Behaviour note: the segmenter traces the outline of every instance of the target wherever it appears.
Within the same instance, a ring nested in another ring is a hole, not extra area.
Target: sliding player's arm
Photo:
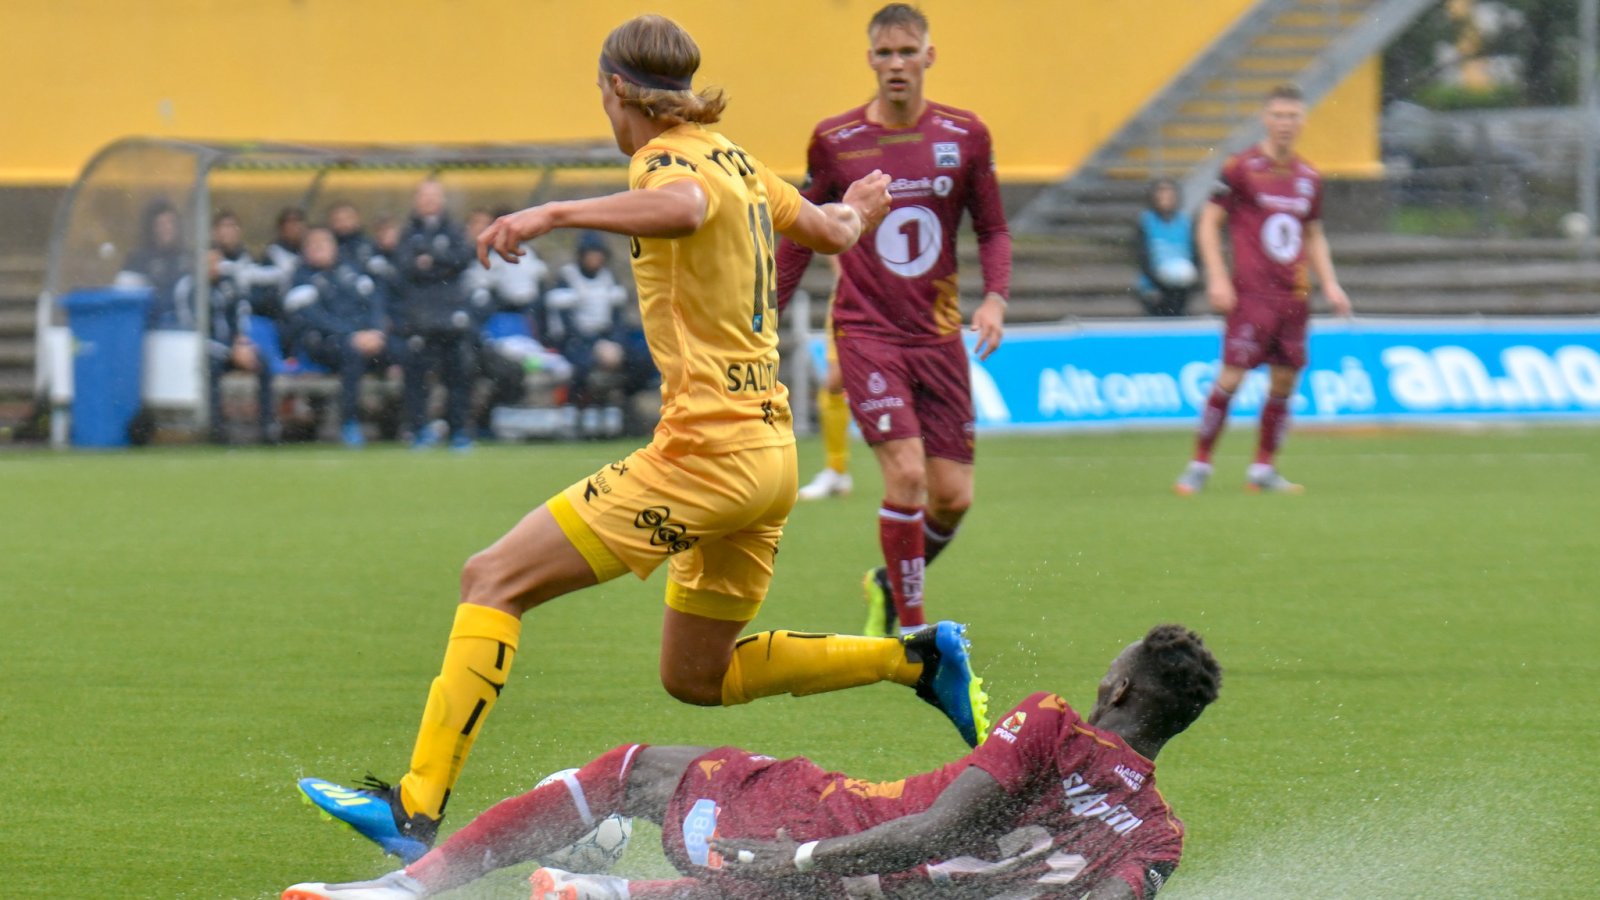
[[[884,822],[862,832],[818,841],[807,851],[780,831],[777,841],[717,840],[717,850],[730,863],[729,874],[762,878],[792,877],[802,871],[848,876],[904,871],[931,860],[952,857],[1000,833],[1016,802],[990,773],[971,765],[954,780],[925,811]],[[796,859],[799,851],[805,861]]]
[[[639,237],[658,238],[684,237],[697,230],[708,215],[708,196],[697,180],[685,177],[656,186],[630,190],[609,195],[572,201],[557,201],[530,208],[495,220],[477,239],[477,253],[480,263],[488,267],[488,253],[495,252],[508,261],[514,261],[524,253],[519,244],[538,238],[557,228],[591,229]]]

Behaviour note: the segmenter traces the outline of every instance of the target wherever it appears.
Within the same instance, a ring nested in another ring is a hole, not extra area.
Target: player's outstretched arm
[[[799,845],[780,831],[778,840],[768,842],[731,839],[718,839],[715,847],[727,862],[729,874],[763,878],[784,878],[807,872],[847,875],[881,874],[908,870],[931,859],[954,857],[984,838],[1002,832],[1014,802],[992,775],[971,765],[923,812],[888,821],[859,833]]]
[[[540,237],[558,228],[592,229],[638,237],[671,238],[687,236],[699,228],[707,213],[707,198],[699,183],[691,179],[681,179],[659,187],[630,190],[601,197],[547,203],[499,218],[481,233],[477,241],[477,254],[480,263],[488,267],[488,253],[495,252],[508,261],[514,261],[523,254],[519,244]]]
[[[877,170],[850,185],[840,202],[816,205],[802,198],[798,214],[790,227],[780,230],[783,235],[812,250],[831,255],[842,253],[851,248],[862,235],[876,227],[888,212],[891,199],[888,192],[889,176]]]
[[[1350,316],[1352,309],[1350,300],[1338,281],[1331,258],[1331,252],[1321,220],[1313,220],[1307,223],[1306,231],[1308,258],[1311,266],[1334,313],[1340,316]]]

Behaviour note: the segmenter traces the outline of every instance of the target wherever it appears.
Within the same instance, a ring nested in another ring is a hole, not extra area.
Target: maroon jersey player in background
[[[1213,309],[1227,317],[1222,356],[1223,368],[1215,381],[1199,426],[1194,458],[1173,487],[1179,495],[1192,495],[1203,489],[1212,471],[1211,452],[1226,424],[1228,407],[1246,372],[1265,362],[1270,367],[1270,390],[1261,412],[1257,454],[1247,471],[1246,487],[1254,491],[1299,493],[1302,489],[1279,474],[1273,461],[1288,429],[1290,402],[1306,360],[1306,330],[1309,317],[1309,270],[1314,271],[1331,308],[1339,315],[1350,315],[1350,302],[1336,277],[1321,219],[1322,182],[1320,174],[1294,151],[1305,122],[1305,105],[1300,88],[1286,84],[1270,91],[1262,113],[1267,137],[1257,145],[1229,159],[1197,226],[1197,238],[1207,280],[1207,295]],[[1222,255],[1220,234],[1225,219],[1230,236],[1234,267],[1231,279]]]
[[[732,748],[621,745],[563,779],[496,804],[418,862],[374,882],[339,885],[301,884],[284,893],[289,900],[410,900],[459,887],[496,869],[533,859],[569,843],[612,812],[644,818],[661,825],[663,850],[684,878],[652,882],[540,869],[533,875],[534,900],[673,900],[849,897],[1004,896],[1119,900],[1151,898],[1178,867],[1185,830],[1157,789],[1154,759],[1172,737],[1186,729],[1218,695],[1222,671],[1198,635],[1179,625],[1160,625],[1124,649],[1110,665],[1086,720],[1055,693],[1035,693],[1013,708],[978,749],[944,767],[897,781],[870,782],[823,770],[803,757],[781,760]]]
[[[806,195],[814,201],[838,195],[861,172],[879,169],[891,175],[892,210],[873,236],[838,258],[841,272],[832,310],[835,344],[851,413],[879,462],[886,487],[878,527],[885,566],[869,571],[865,580],[869,609],[865,634],[878,635],[915,631],[927,622],[922,607],[923,571],[952,539],[972,501],[975,420],[958,297],[956,234],[964,213],[970,211],[980,250],[985,296],[971,320],[980,360],[1001,344],[1011,265],[1011,241],[1001,204],[989,131],[973,113],[929,101],[923,97],[924,72],[936,59],[925,16],[913,6],[898,2],[881,8],[870,21],[868,60],[877,77],[877,96],[865,105],[819,123],[810,141]],[[812,253],[786,240],[778,253],[778,301],[782,309],[801,278]]]

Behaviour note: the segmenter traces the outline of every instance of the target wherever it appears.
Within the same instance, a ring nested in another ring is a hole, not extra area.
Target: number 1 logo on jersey
[[[937,215],[926,207],[913,205],[893,209],[876,231],[875,246],[877,254],[887,269],[902,278],[916,278],[928,272],[940,257],[943,247],[942,225]]]

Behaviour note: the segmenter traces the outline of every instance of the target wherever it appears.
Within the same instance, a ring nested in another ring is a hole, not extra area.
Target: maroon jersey
[[[1026,699],[999,722],[983,745],[965,757],[935,771],[892,782],[868,782],[824,770],[804,759],[776,760],[728,747],[710,752],[690,766],[668,807],[662,839],[668,856],[684,873],[724,885],[731,896],[758,896],[758,886],[749,881],[729,882],[721,860],[705,847],[710,836],[771,839],[780,826],[795,840],[805,841],[858,832],[886,821],[923,811],[970,765],[984,770],[1021,803],[1009,829],[969,855],[926,863],[913,871],[841,879],[823,875],[816,896],[868,896],[930,881],[981,896],[1076,897],[1109,878],[1124,880],[1140,898],[1152,897],[1174,870],[1182,853],[1183,828],[1155,788],[1154,763],[1129,748],[1117,735],[1091,727],[1058,696],[1040,692]]]
[[[867,121],[865,106],[819,123],[808,148],[808,181],[802,192],[814,203],[837,202],[851,183],[878,169],[890,175],[891,210],[881,226],[839,257],[842,273],[832,312],[836,331],[910,345],[956,340],[961,327],[955,237],[964,212],[970,210],[978,239],[986,292],[1008,295],[1012,247],[1000,197],[989,130],[973,113],[930,102],[913,127],[895,129]],[[812,256],[810,250],[784,240],[778,255],[778,297],[780,308],[785,306]]]
[[[1321,217],[1322,177],[1311,165],[1297,156],[1286,163],[1278,163],[1256,146],[1227,159],[1211,200],[1227,212],[1233,259],[1233,284],[1242,301],[1254,297],[1307,299],[1310,290],[1305,244],[1305,226]]]

